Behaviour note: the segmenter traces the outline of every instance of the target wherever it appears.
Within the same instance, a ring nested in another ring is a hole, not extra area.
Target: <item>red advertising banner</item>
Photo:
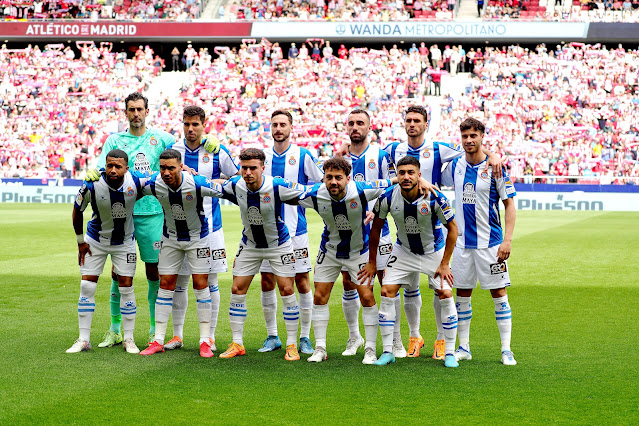
[[[249,37],[251,33],[252,23],[184,22],[126,22],[104,21],[95,22],[77,21],[12,21],[10,22],[0,22],[0,38],[9,39],[27,39],[31,40],[44,39],[110,39],[134,40],[163,39],[171,40],[176,39],[231,39]]]

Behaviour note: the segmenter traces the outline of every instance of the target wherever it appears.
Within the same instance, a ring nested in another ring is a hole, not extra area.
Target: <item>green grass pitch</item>
[[[109,324],[109,273],[100,278],[92,332],[93,351],[72,355],[63,353],[78,336],[76,304],[79,292],[79,274],[70,205],[0,204],[0,321],[0,423],[177,423],[366,424],[545,423],[637,424],[639,420],[639,315],[638,213],[571,212],[518,212],[510,269],[513,286],[509,291],[513,315],[513,350],[519,365],[510,368],[500,365],[499,338],[489,292],[475,291],[471,340],[473,359],[451,370],[429,357],[435,333],[430,291],[423,289],[422,332],[427,343],[419,359],[402,359],[385,368],[361,365],[362,350],[354,357],[341,357],[348,334],[341,309],[341,287],[337,283],[330,301],[331,317],[328,333],[328,361],[318,365],[283,360],[283,351],[266,354],[256,353],[265,335],[257,279],[249,292],[245,342],[248,355],[235,359],[201,359],[198,355],[197,323],[192,292],[185,330],[185,348],[149,357],[126,355],[120,346],[105,350],[96,347]],[[144,269],[140,263],[135,281],[138,310],[135,339],[141,347],[146,339],[149,322]],[[231,273],[220,278],[221,305],[217,337],[218,355],[231,340],[228,319]],[[224,206],[224,226],[230,265],[242,230],[236,209]],[[321,230],[319,218],[310,212],[311,252],[316,252]],[[403,318],[402,334],[406,345],[407,329]],[[285,331],[279,318],[280,335]]]

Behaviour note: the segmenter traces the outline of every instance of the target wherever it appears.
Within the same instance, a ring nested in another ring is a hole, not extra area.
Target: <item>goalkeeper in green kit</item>
[[[99,180],[99,169],[105,167],[106,155],[112,149],[124,150],[129,156],[129,166],[131,170],[148,175],[159,171],[159,156],[168,146],[176,141],[176,137],[166,132],[146,127],[145,121],[149,111],[147,98],[138,92],[133,92],[125,98],[126,115],[129,122],[129,129],[124,132],[112,134],[107,138],[98,161],[98,169],[87,172],[87,181]],[[144,197],[136,202],[133,217],[135,238],[138,244],[141,260],[145,263],[146,275],[148,283],[148,297],[150,316],[149,342],[155,341],[155,306],[160,280],[158,269],[158,258],[164,220],[162,208],[155,197]],[[98,347],[110,347],[122,343],[120,301],[117,276],[112,271],[111,296],[110,300],[111,312],[111,327]],[[211,153],[219,150],[219,141],[213,137],[209,137],[203,140],[204,148]]]

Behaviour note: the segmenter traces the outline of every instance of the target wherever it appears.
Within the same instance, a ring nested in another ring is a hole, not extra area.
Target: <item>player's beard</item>
[[[290,133],[286,134],[279,134],[275,135],[274,133],[273,137],[274,141],[280,143],[284,142],[290,137]]]
[[[120,176],[112,177],[107,175],[106,178],[107,184],[111,187],[115,189],[119,188],[122,184],[124,179],[124,176]]]
[[[367,133],[366,135],[359,135],[356,137],[349,135],[350,140],[352,145],[358,145],[362,144],[366,141],[367,137]]]

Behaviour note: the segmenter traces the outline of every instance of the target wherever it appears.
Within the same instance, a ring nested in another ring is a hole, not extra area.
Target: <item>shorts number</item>
[[[320,251],[318,254],[316,262],[316,264],[322,264],[325,258],[325,253]]]
[[[239,257],[244,247],[245,246],[241,246],[240,244],[238,251],[236,255],[236,257]]]
[[[391,255],[387,263],[386,267],[392,267],[392,264],[396,262],[397,260],[397,256],[395,256]]]

